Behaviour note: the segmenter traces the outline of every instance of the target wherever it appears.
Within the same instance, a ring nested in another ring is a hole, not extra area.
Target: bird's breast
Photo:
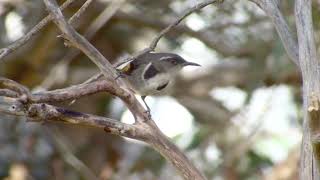
[[[170,75],[168,74],[160,73],[162,74],[157,74],[157,75],[147,80],[145,80],[145,83],[142,89],[140,90],[142,94],[147,95],[158,94],[164,90],[166,88],[170,81]]]

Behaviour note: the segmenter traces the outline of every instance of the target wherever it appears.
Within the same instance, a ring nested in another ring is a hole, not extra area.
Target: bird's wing
[[[132,62],[134,61],[130,61],[128,62],[123,64],[117,67],[116,69],[122,73],[128,75],[130,75],[133,71],[134,69],[135,71],[136,67],[135,63]]]
[[[154,66],[152,62],[151,62],[146,66],[145,70],[142,75],[143,77],[143,79],[147,80],[155,76],[159,73],[159,70]]]

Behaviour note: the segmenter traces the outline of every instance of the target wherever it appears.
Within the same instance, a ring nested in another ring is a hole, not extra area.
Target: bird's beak
[[[196,63],[190,62],[186,62],[182,65],[187,66],[202,66]]]

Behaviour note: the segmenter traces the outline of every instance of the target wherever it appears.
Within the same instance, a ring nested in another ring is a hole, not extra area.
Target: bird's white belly
[[[158,90],[157,89],[157,88],[164,85],[169,83],[170,81],[170,74],[158,74],[158,75],[145,81],[146,85],[145,88],[142,93],[145,94],[155,94],[159,93],[164,89]]]

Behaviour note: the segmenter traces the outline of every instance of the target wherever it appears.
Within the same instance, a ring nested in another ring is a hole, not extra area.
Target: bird
[[[184,59],[180,56],[176,54],[172,53],[157,52],[149,52],[143,54],[132,60],[117,67],[116,68],[120,74],[120,77],[124,78],[127,83],[132,91],[136,94],[140,95],[143,102],[147,109],[147,114],[148,112],[150,116],[150,109],[145,100],[146,97],[152,95],[160,94],[164,92],[169,83],[173,81],[174,77],[178,74],[181,69],[186,66],[201,66],[198,64],[193,62],[189,62]]]

